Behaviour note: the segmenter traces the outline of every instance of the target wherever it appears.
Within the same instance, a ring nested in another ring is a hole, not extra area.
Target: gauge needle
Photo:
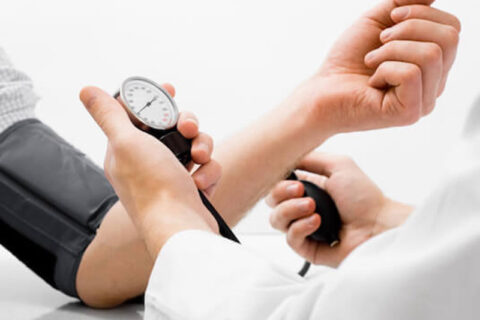
[[[155,96],[152,100],[147,103],[143,108],[138,111],[138,115],[139,114],[145,109],[151,105],[158,97],[159,96]]]

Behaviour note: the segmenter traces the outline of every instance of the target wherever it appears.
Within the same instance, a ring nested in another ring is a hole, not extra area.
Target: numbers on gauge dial
[[[173,127],[177,120],[176,108],[171,101],[163,91],[154,85],[145,81],[139,80],[134,80],[125,84],[124,89],[124,97],[125,101],[132,113],[144,123],[151,127],[159,129],[167,129]]]

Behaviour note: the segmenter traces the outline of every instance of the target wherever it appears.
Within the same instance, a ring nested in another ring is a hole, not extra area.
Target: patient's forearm
[[[216,149],[214,157],[219,161],[223,168],[223,173],[212,201],[231,227],[238,223],[248,210],[264,196],[275,183],[284,178],[300,159],[307,153],[321,144],[331,135],[325,127],[309,115],[308,109],[292,96],[279,106],[267,113],[254,123],[224,142]]]

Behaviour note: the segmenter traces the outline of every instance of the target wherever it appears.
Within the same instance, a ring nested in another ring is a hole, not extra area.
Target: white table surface
[[[143,304],[130,304],[111,310],[94,310],[84,306],[74,299],[68,297],[52,289],[2,248],[0,248],[0,295],[0,319],[25,320],[35,319],[42,320],[70,319],[74,320],[81,319],[143,319]],[[286,246],[284,238],[277,234],[258,235],[239,235],[242,243],[252,249],[259,252],[268,259],[285,266],[293,271],[297,271],[302,266],[302,260],[298,257]]]

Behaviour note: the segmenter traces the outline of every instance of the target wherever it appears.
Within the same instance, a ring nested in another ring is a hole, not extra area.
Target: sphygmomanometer
[[[71,296],[78,297],[76,286],[76,276],[80,262],[87,247],[92,242],[105,215],[119,199],[105,177],[102,169],[98,167],[82,153],[69,144],[47,126],[37,119],[29,119],[18,122],[0,134],[0,243],[50,285]],[[191,161],[191,141],[183,137],[176,129],[179,113],[174,100],[163,88],[151,80],[140,77],[132,77],[125,80],[115,97],[121,100],[136,126],[154,136],[167,146],[185,166]],[[314,240],[324,242],[332,246],[339,242],[338,234],[341,224],[338,212],[334,203],[327,193],[308,181],[301,181],[305,188],[305,195],[313,198],[322,220],[321,227],[310,236]],[[240,242],[203,193],[199,191],[202,201],[218,223],[221,236],[236,242]],[[304,275],[308,269],[310,263],[306,263],[299,274]],[[288,179],[297,179],[293,173]]]
[[[156,83],[143,77],[130,77],[124,81],[119,92],[115,93],[115,98],[120,99],[129,114],[130,118],[137,127],[154,136],[166,145],[185,166],[190,162],[191,141],[183,137],[176,129],[179,113],[178,109],[173,99],[166,90]],[[304,187],[305,192],[304,196],[313,198],[316,205],[316,212],[321,215],[321,226],[309,236],[313,240],[326,243],[333,247],[339,242],[339,231],[341,227],[340,216],[333,200],[326,192],[311,182],[300,180]],[[199,191],[202,201],[218,223],[221,236],[236,242],[240,242],[203,193]],[[310,266],[307,261],[299,274],[304,276]],[[294,172],[287,179],[298,180]]]

